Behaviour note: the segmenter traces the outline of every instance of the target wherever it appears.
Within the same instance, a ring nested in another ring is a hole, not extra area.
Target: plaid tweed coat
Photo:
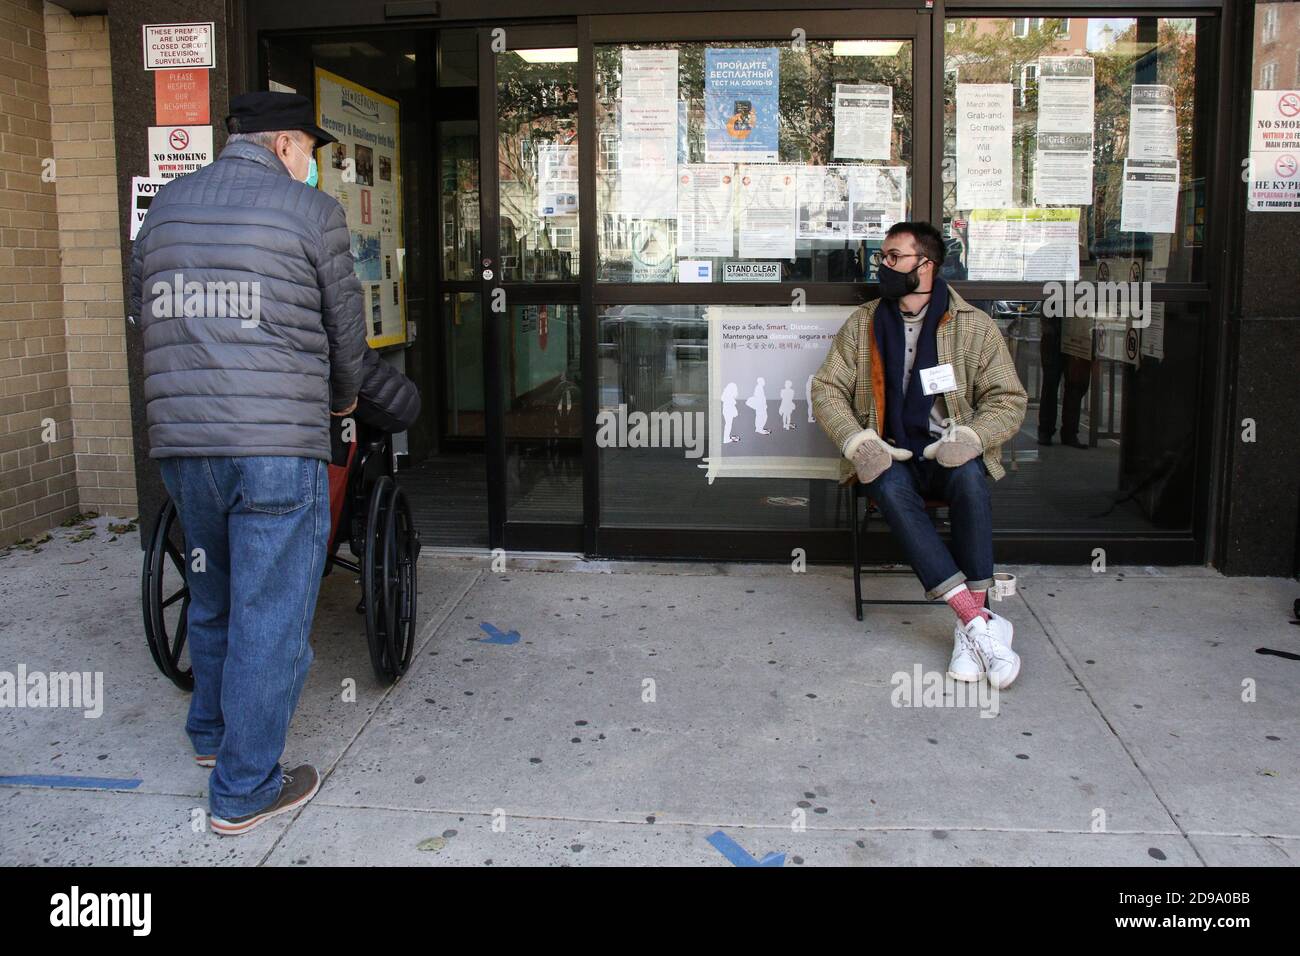
[[[958,389],[935,397],[944,416],[976,431],[984,448],[984,461],[992,478],[1000,479],[1005,473],[1000,461],[1000,446],[1018,432],[1026,412],[1027,396],[996,323],[950,288],[949,309],[940,320],[936,334],[939,364],[952,363]],[[885,368],[871,326],[879,299],[855,309],[837,334],[827,357],[812,381],[813,416],[841,451],[849,439],[868,427],[884,437]],[[845,459],[841,464],[842,480],[854,477],[852,465]]]

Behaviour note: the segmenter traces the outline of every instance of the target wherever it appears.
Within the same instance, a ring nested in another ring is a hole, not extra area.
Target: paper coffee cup
[[[1016,576],[1006,572],[995,572],[993,576],[993,586],[991,590],[991,598],[1000,601],[1016,594]]]

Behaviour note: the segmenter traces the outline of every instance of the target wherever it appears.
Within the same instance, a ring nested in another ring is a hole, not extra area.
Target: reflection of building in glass
[[[513,52],[498,60],[502,94],[498,102],[499,143],[497,161],[500,208],[502,277],[509,281],[574,279],[578,272],[577,243],[579,217],[578,192],[577,80],[576,63],[565,59],[527,59]]]
[[[1300,3],[1292,2],[1256,3],[1254,39],[1254,89],[1300,89]]]
[[[1131,87],[1138,84],[1170,86],[1174,95],[1181,191],[1194,198],[1198,181],[1205,175],[1192,139],[1197,92],[1198,61],[1214,55],[1212,49],[1197,50],[1195,21],[1189,18],[1071,18],[964,18],[949,20],[945,38],[945,166],[957,170],[955,104],[957,83],[1011,83],[1013,91],[1012,169],[1012,205],[1028,207],[1036,204],[1035,175],[1039,159],[1039,70],[1041,57],[1086,56],[1092,60],[1094,72],[1094,113],[1090,203],[1071,203],[1081,209],[1081,261],[1086,269],[1107,257],[1126,256],[1159,263],[1168,281],[1192,277],[1192,247],[1177,234],[1174,243],[1159,247],[1150,234],[1120,232],[1124,161],[1128,154]],[[951,277],[966,278],[969,211],[956,207],[957,183],[954,171],[943,175],[944,230],[958,256],[945,270]],[[1197,225],[1203,223],[1204,205],[1188,209]]]

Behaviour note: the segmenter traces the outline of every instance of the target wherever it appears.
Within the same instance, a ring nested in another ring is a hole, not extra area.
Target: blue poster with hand
[[[779,48],[705,48],[706,162],[777,162],[779,157]]]

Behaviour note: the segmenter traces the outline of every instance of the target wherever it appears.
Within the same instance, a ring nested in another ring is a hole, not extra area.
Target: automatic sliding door
[[[506,27],[506,49],[491,52],[494,96],[487,105],[492,136],[493,215],[485,217],[486,247],[497,249],[497,255],[483,257],[489,360],[496,365],[488,382],[490,449],[495,449],[494,528],[500,528],[500,543],[509,548],[579,549],[583,512],[581,391],[580,248],[578,88],[576,32],[573,28]],[[491,32],[484,43],[492,50]]]
[[[795,319],[791,304],[849,312],[875,282],[879,248],[890,224],[929,212],[929,176],[920,172],[931,140],[922,102],[928,67],[915,59],[920,17],[882,12],[870,15],[769,14],[724,22],[742,35],[717,34],[725,20],[690,16],[606,18],[592,25],[597,151],[594,164],[597,208],[594,290],[598,329],[598,453],[601,553],[697,554],[731,550],[738,557],[789,555],[788,537],[802,546],[842,538],[847,509],[835,481],[795,477],[722,477],[710,482],[705,457],[712,455],[711,433],[726,416],[726,451],[752,460],[839,457],[808,412],[811,366],[776,338],[755,346],[743,376],[730,372],[711,385],[711,363],[724,370],[728,355],[710,333],[721,313],[762,327]],[[807,38],[791,42],[796,26]]]

